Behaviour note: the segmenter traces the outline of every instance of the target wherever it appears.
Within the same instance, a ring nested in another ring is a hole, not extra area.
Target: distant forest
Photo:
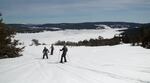
[[[55,31],[59,30],[72,29],[95,29],[99,28],[100,29],[104,29],[104,27],[100,27],[99,25],[106,25],[112,28],[137,28],[141,26],[143,24],[137,23],[121,22],[86,22],[84,23],[66,23],[50,24],[6,24],[11,28],[16,29],[17,32],[22,33],[34,33],[41,32],[46,30],[47,31]]]

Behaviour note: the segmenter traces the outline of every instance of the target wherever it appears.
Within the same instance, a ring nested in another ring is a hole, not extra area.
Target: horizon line
[[[72,24],[85,23],[95,23],[102,22],[100,23],[105,22],[116,22],[120,23],[118,22],[123,23],[129,23],[142,24],[146,24],[150,23],[150,22],[137,22],[123,21],[92,21],[94,22],[90,21],[92,22],[88,21],[84,21],[86,22],[56,22],[52,23],[54,22],[44,23],[9,23],[3,22],[6,24],[32,24],[30,25],[34,24],[32,25],[36,24],[34,25],[39,24]]]

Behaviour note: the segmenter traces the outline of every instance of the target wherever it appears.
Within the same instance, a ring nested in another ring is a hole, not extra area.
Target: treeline
[[[77,42],[65,41],[58,41],[54,44],[57,45],[64,45],[65,44],[69,46],[100,46],[111,45],[109,46],[120,44],[121,39],[119,39],[121,38],[116,36],[110,39],[104,39],[104,38],[100,36],[96,39],[93,39],[85,40]]]
[[[47,31],[57,31],[59,30],[50,29],[46,29],[42,28],[38,29],[27,28],[23,29],[25,28],[21,29],[19,29],[15,28],[15,31],[18,33],[37,33]]]
[[[124,22],[85,22],[81,23],[57,23],[53,24],[51,23],[39,25],[35,25],[38,27],[47,27],[51,28],[52,27],[56,27],[62,29],[95,29],[98,27],[95,25],[106,25],[112,28],[122,28],[126,27],[127,28],[132,28],[139,27],[142,25],[140,23],[136,23]]]
[[[150,48],[150,24],[146,24],[142,25],[142,27],[138,28],[129,29],[125,31],[125,32],[121,34],[122,36],[122,41],[125,43],[131,43],[133,46],[138,45],[139,45],[145,48]]]
[[[58,30],[50,28],[44,27],[38,27],[38,25],[34,25],[20,24],[7,24],[7,28],[8,27],[15,30],[17,33],[37,33],[45,31],[56,31]],[[35,27],[37,28],[32,28]]]
[[[21,33],[36,33],[46,31],[55,31],[59,30],[72,29],[97,29],[98,25],[106,25],[112,28],[125,28],[123,27],[129,28],[133,28],[140,27],[141,25],[140,23],[136,23],[122,22],[86,22],[82,23],[63,23],[49,24],[51,23],[45,24],[7,24],[7,26],[9,26],[11,28],[16,29],[16,32]],[[52,29],[54,28],[60,28],[58,29]]]

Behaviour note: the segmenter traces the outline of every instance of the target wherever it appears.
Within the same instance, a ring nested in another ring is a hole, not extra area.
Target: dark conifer
[[[1,17],[0,20],[1,18],[0,23],[0,56],[1,58],[6,57],[15,57],[23,55],[19,53],[23,50],[24,47],[21,48],[17,47],[15,46],[17,46],[19,41],[14,39],[14,35],[16,34],[15,31],[7,27],[2,21],[3,21]],[[1,16],[3,14],[0,14],[0,18]]]

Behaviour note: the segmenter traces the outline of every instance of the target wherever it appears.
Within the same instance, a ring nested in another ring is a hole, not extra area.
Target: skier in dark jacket
[[[66,56],[68,49],[65,44],[62,49],[59,51],[63,51],[61,56],[61,60],[60,63],[63,63],[63,58],[65,63],[66,62],[67,62]]]
[[[53,55],[54,48],[53,43],[50,48],[51,50],[51,55]]]
[[[45,55],[48,60],[48,55],[49,51],[46,47],[44,47],[43,52],[43,60],[45,57]]]

